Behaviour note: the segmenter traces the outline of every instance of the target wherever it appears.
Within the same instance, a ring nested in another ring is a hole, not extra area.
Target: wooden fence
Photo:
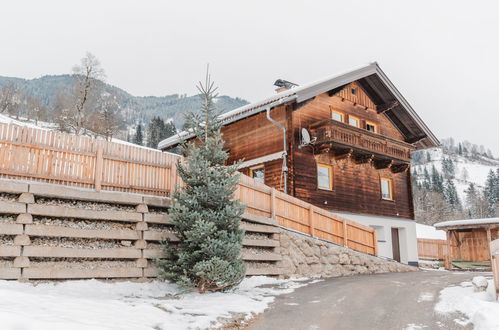
[[[31,180],[104,190],[120,191],[165,196],[169,196],[174,186],[181,182],[174,167],[180,156],[151,149],[125,144],[116,143],[34,128],[0,124],[0,177]],[[241,181],[236,195],[247,207],[247,213],[276,219],[281,226],[314,236],[332,242],[349,247],[360,252],[377,255],[377,241],[374,229],[345,219],[298,199],[259,183],[241,174]]]
[[[459,249],[455,240],[451,240],[451,259],[459,259],[471,261],[485,261],[490,260],[490,254],[485,233],[475,232],[468,233],[460,233],[460,247]],[[447,240],[431,239],[418,239],[418,253],[420,258],[444,260],[447,253]]]
[[[35,128],[0,123],[0,177],[34,180],[38,181],[90,188],[108,190],[142,193],[164,196],[168,196],[172,186],[178,182],[177,173],[172,169],[179,156],[129,144],[123,144]]]

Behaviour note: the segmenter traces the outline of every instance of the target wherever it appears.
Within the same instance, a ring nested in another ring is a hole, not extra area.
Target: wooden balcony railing
[[[399,160],[406,162],[410,162],[410,158],[411,152],[415,149],[413,145],[393,139],[339,122],[331,119],[331,120],[322,121],[311,126],[310,131],[311,135],[316,138],[314,144],[318,145],[330,143],[342,147],[362,150],[362,151],[382,156],[389,159],[393,158]]]

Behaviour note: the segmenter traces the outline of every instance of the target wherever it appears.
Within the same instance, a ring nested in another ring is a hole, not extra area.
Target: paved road
[[[434,311],[434,306],[438,301],[439,291],[445,287],[468,280],[480,274],[474,273],[458,273],[431,271],[383,274],[366,276],[357,276],[329,279],[300,288],[290,294],[278,296],[271,309],[258,317],[248,328],[253,330],[300,329],[368,330],[415,329],[472,329],[472,325],[462,327],[452,320],[463,316],[457,314],[448,316],[437,315]]]

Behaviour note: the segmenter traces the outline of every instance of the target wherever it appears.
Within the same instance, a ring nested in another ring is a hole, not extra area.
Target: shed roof
[[[439,145],[438,140],[384,73],[376,62],[373,63],[310,83],[275,94],[263,100],[246,105],[228,112],[219,117],[225,125],[232,123],[265,110],[266,107],[287,103],[300,103],[310,99],[322,93],[338,89],[356,80],[377,106],[390,106],[390,110],[383,113],[388,117],[404,136],[407,142],[414,143],[418,149],[433,147]],[[179,143],[181,138],[187,139],[192,137],[191,133],[185,131],[159,142],[158,148],[164,149],[174,146]]]
[[[495,224],[499,225],[499,218],[486,218],[484,219],[475,219],[459,220],[447,221],[434,224],[434,227],[439,228],[453,227],[462,226],[470,227],[471,226],[475,226],[479,227],[481,226]]]

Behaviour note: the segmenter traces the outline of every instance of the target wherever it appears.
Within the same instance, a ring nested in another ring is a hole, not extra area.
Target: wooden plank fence
[[[451,240],[451,259],[459,259],[471,261],[485,261],[490,260],[490,255],[487,241],[485,235],[478,232],[474,232],[472,233],[467,233],[460,238],[460,248],[459,250],[455,240]],[[418,253],[420,258],[440,260],[444,260],[447,253],[447,241],[438,239],[424,239],[418,238]]]
[[[176,171],[176,163],[181,156],[132,145],[111,142],[41,129],[0,123],[0,177],[6,178],[30,180],[89,188],[99,191],[104,190],[118,191],[165,196],[170,196],[174,186],[181,183]],[[276,219],[281,226],[348,247],[360,252],[377,255],[377,241],[374,229],[345,219],[298,199],[259,183],[241,174],[241,180],[236,195],[247,207],[248,214]]]

